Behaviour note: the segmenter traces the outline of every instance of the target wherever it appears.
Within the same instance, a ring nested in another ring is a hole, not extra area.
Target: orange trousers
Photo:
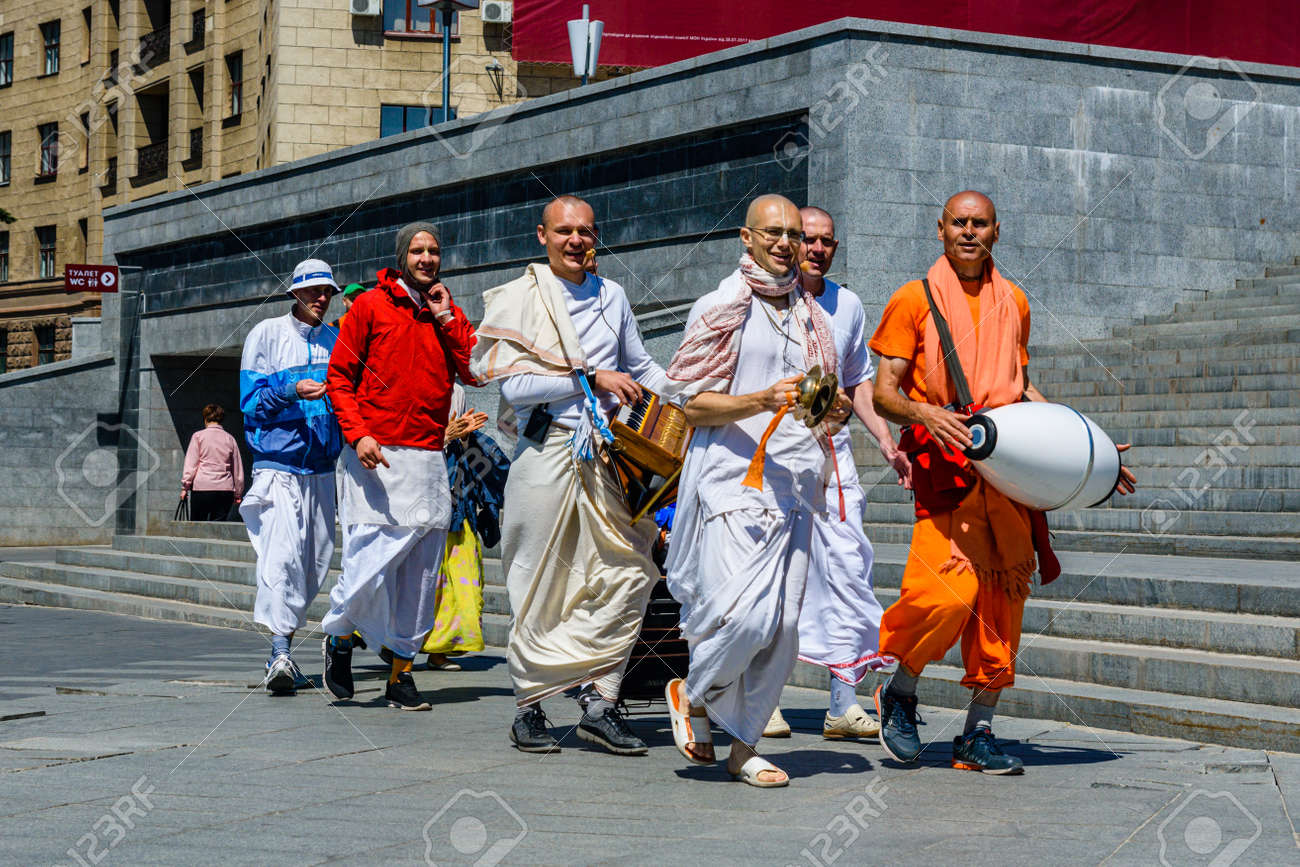
[[[941,659],[960,638],[965,674],[961,684],[973,688],[994,690],[1012,686],[1014,679],[1014,662],[1020,639],[1024,600],[1014,600],[1005,592],[982,583],[969,568],[941,573],[939,568],[951,558],[950,540],[937,528],[931,518],[918,519],[914,527],[909,555],[902,580],[900,599],[885,611],[880,628],[880,651],[898,657],[909,671],[919,674],[927,664]]]

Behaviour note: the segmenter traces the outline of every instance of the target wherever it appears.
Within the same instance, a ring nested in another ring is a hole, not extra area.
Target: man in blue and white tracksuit
[[[248,444],[253,454],[253,481],[239,508],[257,556],[255,621],[271,630],[273,647],[267,665],[266,688],[275,694],[291,693],[307,682],[289,655],[294,632],[306,624],[306,613],[327,574],[333,553],[336,512],[334,469],[343,441],[325,386],[327,367],[338,333],[323,320],[331,298],[339,290],[329,265],[315,258],[298,263],[287,291],[295,300],[290,313],[257,323],[244,343],[240,376],[240,402]]]

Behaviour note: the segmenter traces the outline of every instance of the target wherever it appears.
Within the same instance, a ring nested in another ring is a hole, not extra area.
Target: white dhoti
[[[382,451],[391,466],[365,470],[351,449],[344,449],[341,507],[343,528],[342,573],[331,593],[331,609],[321,622],[324,633],[341,637],[358,630],[369,644],[386,646],[400,657],[411,658],[417,654],[436,616],[436,592],[450,518],[450,493],[443,452],[422,449],[386,447]]]
[[[572,432],[553,425],[543,448],[526,440],[512,463],[506,487],[501,546],[513,619],[508,644],[508,664],[518,704],[524,706],[591,680],[606,698],[617,698],[621,676],[639,632],[651,591],[659,573],[649,554],[658,528],[647,518],[632,526],[613,472],[598,461],[575,461],[567,441]]]
[[[692,548],[691,567],[669,586],[682,605],[682,632],[690,646],[690,669],[685,683],[690,704],[705,707],[713,720],[735,738],[751,746],[756,745],[797,660],[799,615],[809,561],[813,519],[805,511],[738,509],[690,522],[689,526],[674,525],[673,544]]]
[[[834,677],[846,683],[857,685],[869,671],[885,667],[888,660],[879,655],[879,629],[883,610],[873,592],[871,580],[873,549],[863,529],[865,498],[861,486],[854,481],[844,486],[846,521],[839,520],[838,499],[831,491],[826,499],[835,506],[818,515],[814,525],[812,554],[799,624],[799,659],[812,664],[825,666]]]
[[[327,575],[334,550],[335,514],[334,473],[298,474],[269,469],[255,469],[252,483],[240,505],[240,512],[256,555],[257,586],[254,619],[276,635],[287,636],[306,625],[306,613]]]

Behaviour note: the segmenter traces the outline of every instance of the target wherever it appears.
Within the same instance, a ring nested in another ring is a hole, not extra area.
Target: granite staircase
[[[1171,314],[1116,328],[1110,337],[1036,351],[1030,370],[1045,395],[1085,411],[1118,440],[1133,442],[1132,462],[1143,488],[1098,509],[1051,516],[1064,574],[1048,587],[1036,588],[1026,607],[1016,686],[1002,698],[1005,713],[1093,726],[1102,745],[1112,729],[1300,753],[1300,423],[1300,267],[1300,261],[1194,302],[1180,303]],[[111,546],[57,550],[53,562],[0,563],[0,601],[50,605],[251,629],[255,559],[241,524],[171,524],[153,536],[116,536]],[[895,486],[873,447],[860,441],[857,450],[868,497],[868,531],[876,546],[875,584],[885,606],[897,598],[911,522],[910,495]],[[488,644],[504,645],[509,621],[501,563],[486,561],[484,631]],[[922,703],[965,706],[957,652],[927,669],[922,685]],[[825,672],[800,663],[791,682],[824,689]],[[325,612],[333,574],[308,614],[314,622]]]

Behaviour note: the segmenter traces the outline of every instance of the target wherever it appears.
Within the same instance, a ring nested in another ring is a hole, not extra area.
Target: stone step
[[[1294,296],[1280,296],[1275,299],[1267,298],[1255,299],[1253,303],[1246,303],[1239,300],[1192,302],[1179,302],[1172,313],[1145,315],[1139,328],[1154,325],[1197,322],[1208,323],[1228,319],[1252,321],[1277,317],[1300,316],[1300,293]]]
[[[1100,395],[1110,396],[1151,394],[1156,395],[1193,394],[1212,392],[1216,394],[1231,393],[1263,393],[1258,403],[1262,405],[1268,401],[1268,393],[1283,392],[1300,393],[1300,376],[1288,373],[1255,374],[1214,376],[1143,377],[1133,376],[1115,379],[1108,376],[1103,379],[1056,383],[1044,391],[1055,401],[1068,404],[1076,397]]]
[[[1289,276],[1296,277],[1298,282],[1300,282],[1300,266],[1294,262],[1292,264],[1273,266],[1269,266],[1265,268],[1265,277],[1278,277]]]
[[[1208,409],[1242,409],[1296,407],[1300,405],[1300,391],[1293,389],[1275,391],[1222,392],[1210,393],[1118,394],[1076,396],[1060,401],[1090,416],[1096,412],[1176,410],[1188,412],[1198,412]]]
[[[1235,295],[1243,290],[1275,288],[1273,289],[1283,290],[1300,288],[1300,278],[1288,274],[1271,276],[1244,278],[1239,278],[1235,281],[1236,287],[1225,291]],[[1211,292],[1211,296],[1220,295],[1220,291]]]
[[[1232,358],[1221,358],[1196,362],[1178,362],[1142,365],[1130,364],[1105,367],[1095,364],[1064,368],[1036,368],[1031,371],[1032,380],[1041,388],[1059,383],[1094,382],[1127,383],[1132,380],[1169,379],[1184,379],[1198,377],[1245,376],[1275,374],[1290,374],[1300,376],[1300,355],[1282,358],[1245,360]]]
[[[1201,536],[1178,534],[1176,521],[1168,532],[1160,533],[1125,533],[1063,530],[1053,530],[1052,545],[1057,552],[1125,553],[1187,557],[1228,558],[1255,560],[1300,559],[1300,539],[1232,536]],[[868,521],[863,526],[873,543],[905,544],[910,541],[912,523],[887,523]]]
[[[1200,510],[1180,510],[1171,500],[1154,500],[1156,505],[1147,509],[1125,508],[1098,508],[1075,511],[1052,512],[1049,522],[1054,532],[1075,530],[1080,531],[1132,533],[1169,531],[1176,528],[1179,533],[1210,536],[1269,537],[1289,538],[1300,532],[1300,514],[1284,512],[1243,512]],[[910,503],[882,502],[872,504],[866,516],[874,523],[906,524],[913,522],[914,508]],[[1169,514],[1156,514],[1160,509]]]
[[[251,620],[256,590],[254,586],[210,580],[173,577],[70,564],[6,563],[0,569],[5,576],[48,584],[61,584],[69,587],[102,591],[239,611]],[[328,593],[334,584],[332,580],[323,588],[307,611],[310,619],[318,619],[329,610]]]
[[[1109,338],[1036,347],[1030,357],[1061,355],[1101,356],[1105,353],[1132,355],[1150,350],[1190,349],[1203,348],[1212,343],[1220,349],[1221,356],[1233,353],[1239,347],[1252,347],[1294,342],[1300,332],[1300,328],[1282,325],[1263,327],[1259,322],[1246,329],[1233,329],[1214,334],[1211,341],[1204,330],[1191,329],[1183,332],[1153,333],[1148,330],[1166,326],[1116,326],[1120,328],[1138,329],[1132,336],[1117,335]]]
[[[150,554],[179,559],[206,560],[221,560],[251,564],[256,562],[256,553],[246,538],[242,541],[167,536],[141,535],[133,536],[115,535],[111,546],[116,550],[132,553]],[[337,543],[331,562],[331,569],[340,569],[341,547]]]
[[[1025,606],[1022,627],[1023,641],[1028,641],[1030,636],[1045,635],[1079,640],[1119,642],[1199,650],[1215,653],[1238,654],[1300,660],[1300,618],[1292,618],[1234,614],[1048,599],[1031,596]],[[877,587],[875,596],[886,609],[898,599],[899,589]]]
[[[1002,692],[997,713],[1018,717],[1057,720],[1081,726],[1258,749],[1300,751],[1300,709],[1130,689],[1035,676],[1018,671],[1014,687]],[[970,702],[970,690],[961,685],[962,669],[937,663],[926,667],[917,692],[923,705],[964,709]],[[799,662],[789,682],[798,686],[826,689],[826,669]],[[931,732],[928,726],[919,728],[921,740],[937,755],[947,756],[954,731]],[[858,690],[868,707],[873,679],[866,678]],[[1106,730],[1094,733],[1104,747]]]
[[[1241,512],[1286,512],[1297,513],[1296,522],[1300,525],[1300,490],[1270,490],[1254,488],[1221,488],[1214,486],[1202,491],[1203,482],[1194,489],[1181,484],[1171,491],[1168,487],[1150,486],[1144,477],[1144,485],[1131,495],[1112,498],[1106,508],[1125,509],[1144,509],[1154,504],[1161,508]],[[878,484],[864,487],[868,504],[904,504],[911,507],[914,499],[911,492],[892,484]],[[874,517],[872,506],[867,505],[866,518]]]
[[[59,548],[55,553],[55,562],[64,565],[106,569],[203,581],[208,580],[252,587],[256,585],[256,571],[253,562],[216,559],[208,559],[127,551],[111,548],[94,550]]]
[[[1230,312],[1240,310],[1245,315],[1253,316],[1256,310],[1292,306],[1300,306],[1300,286],[1295,286],[1288,290],[1284,289],[1280,292],[1264,290],[1234,290],[1228,293],[1214,293],[1205,299],[1179,301],[1175,305],[1171,315],[1180,315],[1184,313],[1201,313],[1225,311]],[[1242,297],[1237,293],[1245,291],[1256,291],[1264,293],[1249,297]]]
[[[1041,369],[1109,368],[1115,370],[1136,366],[1185,363],[1189,365],[1230,359],[1240,361],[1300,357],[1300,345],[1280,341],[1248,346],[1233,346],[1230,354],[1220,347],[1195,346],[1179,348],[1136,350],[1126,342],[1120,349],[1105,349],[1100,347],[1075,344],[1031,348],[1031,373]]]

